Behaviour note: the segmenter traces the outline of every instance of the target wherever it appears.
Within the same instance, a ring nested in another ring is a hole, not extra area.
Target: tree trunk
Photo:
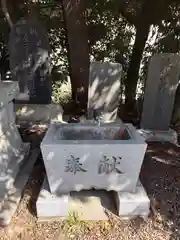
[[[86,23],[84,17],[84,12],[85,8],[84,4],[84,0],[62,0],[65,19],[66,27],[68,38],[69,55],[70,65],[70,74],[71,78],[72,92],[73,100],[80,105],[82,109],[86,108],[87,104],[88,94],[88,90],[89,68],[89,53],[88,36]]]
[[[127,74],[127,77],[125,83],[125,88],[126,106],[126,110],[129,111],[133,111],[134,107],[134,102],[136,94],[136,89],[139,76],[139,70],[142,57],[145,45],[148,37],[149,29],[150,25],[148,24],[143,24],[143,22],[140,22],[140,24],[138,24],[136,32],[136,36],[134,45],[131,59],[129,67]]]

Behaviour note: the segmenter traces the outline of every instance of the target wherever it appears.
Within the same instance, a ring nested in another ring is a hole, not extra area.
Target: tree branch
[[[13,23],[11,19],[10,15],[8,11],[6,0],[1,0],[1,2],[2,10],[8,23],[11,29],[13,27]]]

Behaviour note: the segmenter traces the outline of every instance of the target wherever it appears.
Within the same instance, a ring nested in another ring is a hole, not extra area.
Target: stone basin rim
[[[118,128],[122,128],[126,129],[130,137],[130,139],[125,140],[120,139],[116,140],[112,139],[102,139],[80,140],[81,139],[75,140],[54,139],[50,136],[54,136],[56,128],[64,127],[65,128],[69,128],[73,127],[77,129],[85,128],[87,127],[92,129],[98,127],[96,124],[85,124],[79,123],[81,124],[75,123],[66,124],[62,123],[53,123],[48,130],[41,144],[41,146],[55,144],[53,145],[64,144],[72,145],[83,144],[81,145],[88,144],[104,145],[119,144],[144,144],[145,142],[143,137],[139,135],[139,134],[132,124],[123,124],[123,126],[117,123],[107,123],[109,124],[103,123],[101,124],[100,128],[106,127],[109,128],[113,127]]]

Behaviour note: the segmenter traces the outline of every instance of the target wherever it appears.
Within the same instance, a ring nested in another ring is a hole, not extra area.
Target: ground
[[[109,212],[109,221],[103,222],[81,222],[75,216],[71,216],[66,220],[50,222],[38,222],[36,216],[36,201],[45,173],[43,162],[40,156],[29,179],[28,183],[26,187],[19,207],[10,225],[6,228],[2,228],[0,231],[0,240],[16,240],[20,239],[25,240],[65,240],[72,239],[81,240],[85,239],[96,240],[94,239],[103,240],[134,240],[162,240],[176,240],[180,239],[180,152],[178,147],[170,144],[151,144],[148,149],[148,153],[143,164],[141,172],[141,179],[152,202],[151,213],[149,217],[146,221],[138,218],[133,220],[122,220]],[[34,141],[34,137],[32,133],[31,140],[36,145],[39,141]]]

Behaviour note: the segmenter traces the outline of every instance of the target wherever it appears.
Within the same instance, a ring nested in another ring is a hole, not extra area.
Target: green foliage
[[[122,0],[123,1],[115,0],[100,1],[96,0],[89,0],[84,2],[86,3],[86,8],[85,17],[88,28],[90,49],[90,56],[92,60],[103,61],[115,61],[119,62],[123,65],[124,75],[125,79],[132,53],[133,46],[136,33],[136,27],[144,23],[153,24],[150,31],[148,40],[145,47],[141,63],[141,68],[139,78],[140,81],[144,82],[146,78],[149,58],[152,54],[164,52],[180,52],[180,2],[177,0]],[[51,60],[53,67],[52,75],[54,84],[54,96],[56,102],[62,101],[62,92],[59,87],[62,82],[66,80],[69,74],[66,30],[64,26],[64,21],[61,1],[51,0],[25,0],[27,1],[20,0],[14,1],[8,0],[8,4],[10,13],[14,22],[21,17],[26,15],[31,6],[35,7],[48,32],[51,48]],[[0,24],[1,32],[0,37],[1,63],[8,59],[7,48],[9,29],[2,12],[0,14]],[[1,64],[1,73],[7,68],[7,64]]]
[[[62,82],[58,81],[53,84],[53,102],[58,104],[58,103],[62,105],[63,106],[67,104],[71,99],[71,86],[69,81],[63,80]]]

